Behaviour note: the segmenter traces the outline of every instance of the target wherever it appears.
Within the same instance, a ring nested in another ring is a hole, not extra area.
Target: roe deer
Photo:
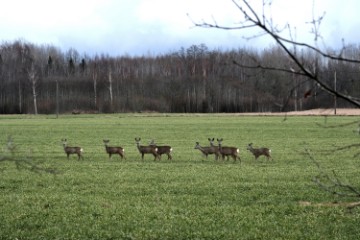
[[[195,149],[197,149],[201,151],[206,157],[207,158],[209,154],[215,154],[215,160],[217,160],[219,156],[219,151],[218,147],[214,146],[203,146],[205,147],[200,146],[199,142],[196,142],[196,144],[194,148]],[[211,139],[209,138],[210,143],[211,143]]]
[[[266,156],[269,161],[269,158],[273,160],[273,159],[270,154],[271,153],[271,149],[263,147],[261,148],[254,148],[252,147],[252,143],[250,143],[249,145],[248,143],[247,150],[249,150],[255,157],[255,159],[259,159],[257,158],[262,155]]]
[[[220,156],[220,154],[218,146],[214,145],[214,140],[216,139],[212,138],[213,139],[209,138],[208,139],[208,140],[210,144],[211,149],[209,154],[215,154],[215,158],[217,161]]]
[[[221,138],[222,139],[217,139],[218,143],[218,145],[219,151],[221,155],[223,160],[224,160],[224,157],[227,156],[227,161],[229,158],[230,155],[233,159],[235,163],[236,159],[240,159],[239,160],[241,163],[241,159],[239,155],[239,148],[233,147],[223,147],[222,144],[223,139]]]
[[[142,156],[142,161],[144,158],[144,154],[151,154],[154,156],[154,160],[155,162],[157,158],[159,158],[158,152],[158,148],[155,146],[141,146],[140,144],[141,138],[135,138],[136,144],[138,149]]]
[[[110,140],[103,140],[103,141],[105,145],[105,149],[106,151],[109,155],[109,159],[111,158],[112,154],[120,154],[118,155],[122,158],[121,159],[125,158],[126,159],[125,155],[124,154],[124,150],[125,152],[124,148],[120,147],[118,147],[108,146],[108,144]]]
[[[152,146],[157,147],[158,151],[157,149],[157,154],[159,155],[159,159],[161,159],[161,156],[162,154],[166,154],[168,156],[168,160],[172,160],[171,151],[172,153],[172,147],[170,146],[160,146],[156,145],[154,140],[151,140],[150,144],[148,145]]]
[[[79,147],[71,147],[67,146],[67,139],[62,139],[63,144],[65,153],[67,154],[67,158],[69,159],[69,155],[72,154],[77,154],[78,156],[78,160],[80,160],[80,156],[83,160],[82,151],[83,153],[83,148]]]

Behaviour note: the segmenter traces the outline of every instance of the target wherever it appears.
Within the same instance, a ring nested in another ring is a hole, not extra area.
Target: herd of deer
[[[240,150],[236,147],[232,147],[222,146],[223,139],[217,139],[218,145],[214,145],[215,138],[208,138],[211,146],[200,146],[200,142],[196,142],[195,149],[199,150],[207,157],[212,154],[214,154],[217,161],[220,157],[224,160],[226,156],[228,160],[230,156],[235,162],[238,158],[240,162],[241,160],[239,154]],[[139,152],[143,160],[145,154],[150,154],[154,156],[154,161],[161,159],[161,155],[165,154],[168,156],[168,160],[172,160],[171,151],[172,153],[172,147],[167,145],[161,146],[156,145],[154,139],[147,145],[140,145],[141,138],[135,138],[136,145]],[[111,159],[112,154],[118,154],[122,159],[126,159],[124,152],[125,152],[124,148],[117,146],[108,146],[109,140],[103,140],[105,147],[106,152]],[[268,148],[253,148],[251,143],[247,145],[247,149],[253,154],[256,160],[263,154],[268,160],[273,158],[270,156],[271,150]],[[68,159],[69,159],[70,154],[78,154],[78,159],[83,158],[82,153],[84,148],[78,147],[73,147],[67,146],[67,139],[62,139],[64,150],[66,154]]]

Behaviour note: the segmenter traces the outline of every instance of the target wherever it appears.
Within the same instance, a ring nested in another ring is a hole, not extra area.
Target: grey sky
[[[220,24],[230,25],[241,21],[239,12],[230,0],[61,0],[0,0],[0,41],[10,41],[21,39],[38,44],[50,44],[65,50],[72,48],[87,54],[103,53],[111,55],[121,55],[125,54],[134,55],[162,54],[195,44],[205,43],[209,48],[219,48],[224,50],[244,46],[265,48],[272,43],[266,38],[257,38],[246,42],[242,37],[257,33],[246,31],[225,31],[210,29],[195,28],[187,14],[195,21],[205,20],[211,22],[214,18]],[[322,23],[320,30],[328,47],[340,47],[342,37],[346,43],[358,44],[360,38],[358,10],[360,9],[360,0],[348,0],[344,1],[336,0],[273,0],[271,14],[275,22],[282,26],[288,22],[292,26],[296,26],[296,36],[298,40],[302,40],[312,43],[313,36],[309,32],[312,26],[306,23],[312,19],[312,15],[319,16],[326,12],[325,18]],[[249,1],[258,4],[260,0]]]

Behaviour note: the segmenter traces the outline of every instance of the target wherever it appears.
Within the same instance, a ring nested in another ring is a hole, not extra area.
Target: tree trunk
[[[21,88],[21,82],[19,79],[18,86],[19,101],[19,113],[22,113],[22,95],[21,91],[22,93]]]
[[[93,77],[93,82],[94,98],[94,106],[96,110],[97,108],[97,73],[95,71],[97,70],[94,70]]]
[[[37,107],[37,100],[36,96],[37,98],[36,89],[36,83],[37,81],[34,67],[32,65],[32,67],[28,74],[30,82],[31,82],[32,86],[33,101],[34,107],[34,114],[36,115],[38,114]]]
[[[59,84],[57,78],[56,80],[56,118],[58,118],[59,112]]]
[[[36,96],[37,98],[36,91],[36,80],[33,80],[32,83],[32,91],[33,95],[34,111],[35,115],[39,114],[38,113],[37,106],[37,100]]]
[[[111,111],[113,108],[113,97],[112,82],[112,74],[110,69],[109,72],[108,78],[109,84],[109,88],[108,86],[109,91],[110,103]]]

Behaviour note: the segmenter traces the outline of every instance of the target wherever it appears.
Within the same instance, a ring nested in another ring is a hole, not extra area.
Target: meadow
[[[12,161],[0,161],[0,239],[358,239],[360,235],[360,208],[349,210],[344,207],[328,206],[304,206],[299,203],[305,201],[313,203],[358,201],[358,199],[339,197],[323,190],[311,181],[319,173],[319,169],[304,152],[307,148],[325,172],[336,171],[343,181],[360,188],[359,157],[354,157],[357,149],[347,149],[334,152],[329,150],[358,142],[359,136],[352,131],[358,126],[346,125],[341,127],[327,128],[318,125],[337,126],[357,120],[357,117],[288,116],[259,116],[162,114],[109,114],[105,115],[60,115],[58,119],[51,115],[6,115],[0,116],[0,144],[3,157],[9,155],[6,149],[7,140],[10,135],[16,146],[13,158],[29,159],[43,167],[56,168],[57,174],[18,169]],[[206,147],[209,138],[224,138],[223,145],[240,147],[241,162],[215,160],[213,155],[206,158],[195,147],[195,141]],[[155,161],[148,154],[143,161],[135,145],[134,137],[141,137],[143,145],[154,139],[159,145],[168,144],[173,147],[173,161],[164,156],[161,161]],[[246,147],[250,142],[256,147],[271,147],[273,162],[261,157],[256,161]],[[66,137],[70,146],[81,146],[84,150],[84,159],[79,161],[74,154],[67,160],[61,141]],[[126,161],[114,154],[110,160],[104,149],[103,139],[110,139],[110,145],[125,147]]]

